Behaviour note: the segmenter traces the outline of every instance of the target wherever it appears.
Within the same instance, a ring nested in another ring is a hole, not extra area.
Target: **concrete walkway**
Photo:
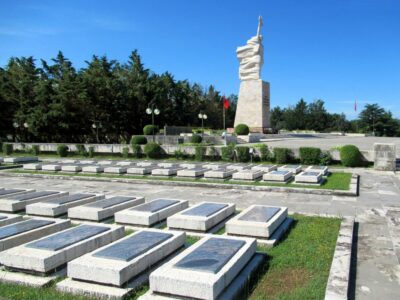
[[[180,198],[189,200],[193,203],[207,200],[225,202],[234,202],[240,210],[252,204],[266,204],[284,206],[288,206],[290,212],[301,212],[309,214],[318,214],[356,217],[356,262],[353,267],[357,275],[353,284],[356,299],[400,299],[400,180],[395,174],[370,170],[356,170],[361,176],[361,197],[347,197],[316,195],[265,192],[189,187],[179,187],[145,184],[105,182],[92,182],[76,180],[47,179],[16,177],[0,177],[0,187],[10,187],[63,190],[73,192],[85,192],[145,196],[147,200],[161,197]]]

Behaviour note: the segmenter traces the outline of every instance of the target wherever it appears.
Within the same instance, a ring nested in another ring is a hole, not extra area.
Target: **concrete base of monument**
[[[64,267],[52,274],[47,276],[36,276],[32,274],[28,274],[7,270],[3,265],[0,269],[0,281],[2,282],[21,285],[30,286],[40,288],[48,286],[52,282],[58,278],[66,276],[68,268]]]
[[[256,253],[240,272],[234,279],[226,288],[218,298],[218,300],[244,299],[248,298],[248,287],[250,283],[256,280],[259,272],[262,268],[266,261],[267,255],[262,253]],[[185,298],[178,297],[171,295],[167,295],[155,293],[150,290],[145,294],[137,299],[142,300],[179,300]]]

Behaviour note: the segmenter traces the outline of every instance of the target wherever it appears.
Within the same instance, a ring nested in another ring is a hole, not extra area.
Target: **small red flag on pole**
[[[223,98],[223,105],[225,110],[227,110],[229,107],[230,103],[229,102],[225,97],[224,95]]]
[[[354,110],[356,113],[357,109],[357,103],[355,99],[354,104]]]

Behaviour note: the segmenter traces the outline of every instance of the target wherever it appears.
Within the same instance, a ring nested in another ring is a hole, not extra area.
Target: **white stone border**
[[[354,228],[354,217],[344,217],[342,221],[331,266],[325,294],[325,300],[347,300],[348,298],[351,265],[352,247]]]

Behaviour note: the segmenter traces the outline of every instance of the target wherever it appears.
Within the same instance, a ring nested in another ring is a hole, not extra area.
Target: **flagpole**
[[[224,132],[226,128],[225,119],[225,110],[224,101],[222,102],[223,106],[223,126]]]

